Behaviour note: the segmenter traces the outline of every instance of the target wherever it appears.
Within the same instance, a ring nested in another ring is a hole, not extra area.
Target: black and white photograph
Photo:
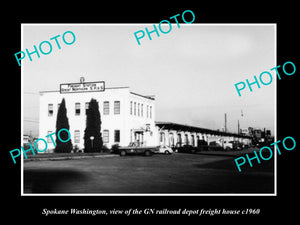
[[[3,74],[2,99],[4,146],[1,166],[3,167],[2,194],[7,197],[4,201],[3,219],[13,219],[19,217],[25,222],[34,223],[111,223],[117,222],[127,223],[131,220],[138,220],[142,223],[155,221],[160,222],[192,223],[243,222],[278,221],[282,219],[289,221],[296,219],[298,208],[294,203],[298,194],[297,176],[298,166],[297,135],[298,131],[297,98],[296,6],[289,2],[267,4],[252,2],[197,3],[198,6],[144,2],[132,4],[93,2],[86,1],[81,3],[69,2],[52,3],[40,2],[37,6],[32,2],[7,4],[3,18],[3,63],[5,70]]]
[[[36,155],[29,151],[27,157],[23,161],[22,194],[156,194],[160,195],[219,194],[263,194],[270,195],[275,194],[275,178],[276,166],[273,159],[265,161],[255,158],[246,163],[241,159],[235,163],[235,159],[248,153],[249,157],[260,147],[274,143],[275,125],[276,81],[272,82],[268,76],[261,76],[261,81],[255,82],[255,76],[276,67],[276,24],[187,24],[183,23],[178,27],[175,23],[156,26],[149,24],[60,24],[22,24],[22,46],[28,51],[25,58],[21,60],[23,85],[23,139],[27,147],[36,146]],[[152,38],[144,37],[138,45],[134,34],[138,30]],[[236,83],[247,80],[249,87],[241,89]],[[167,35],[160,31],[171,30]]]

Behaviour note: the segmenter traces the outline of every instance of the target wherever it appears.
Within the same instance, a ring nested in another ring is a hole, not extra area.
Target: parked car
[[[216,145],[218,145],[224,148],[222,149],[226,151],[238,150],[242,150],[243,148],[243,144],[237,141],[230,141],[222,139],[219,139],[216,143]]]
[[[204,140],[198,140],[197,146],[198,145],[197,147],[199,151],[208,151],[209,150],[208,147],[208,143]]]
[[[232,144],[232,147],[228,150],[243,150],[243,144],[237,141],[229,141],[230,144]]]
[[[158,149],[159,150],[155,153],[166,154],[172,154],[173,152],[172,148],[168,146],[159,146]]]
[[[209,143],[208,150],[211,151],[223,151],[224,149],[218,142],[214,141],[213,141]]]
[[[124,156],[130,154],[139,154],[147,156],[150,156],[158,151],[158,147],[157,146],[153,147],[149,146],[141,146],[136,143],[132,142],[131,142],[128,147],[119,147],[118,150],[118,154],[119,152],[120,156]]]
[[[237,148],[236,146],[237,150],[243,150],[245,148],[243,143],[239,142],[237,142]]]
[[[200,149],[196,147],[189,145],[182,145],[184,146],[176,147],[175,146],[175,151],[183,153],[195,153],[199,151],[200,151]]]

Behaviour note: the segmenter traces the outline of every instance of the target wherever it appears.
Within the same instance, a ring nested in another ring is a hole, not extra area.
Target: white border
[[[277,77],[275,80],[274,96],[275,94],[275,104],[274,121],[274,141],[277,142]],[[277,196],[277,151],[275,151],[275,146],[274,148],[274,152],[276,152],[276,154],[274,154],[274,196]],[[275,57],[274,62],[275,60],[275,66],[277,66],[277,25],[276,23],[274,28],[275,36],[274,35],[275,42]]]
[[[274,157],[274,193],[232,193],[224,194],[206,193],[200,194],[190,193],[170,194],[166,193],[162,194],[158,193],[141,193],[133,194],[129,193],[105,194],[88,194],[90,193],[82,194],[84,193],[76,194],[75,193],[69,194],[66,193],[62,194],[39,194],[29,193],[31,194],[24,193],[24,176],[23,164],[24,162],[23,157],[23,153],[21,150],[21,196],[191,196],[189,197],[196,196],[277,196],[277,151]],[[45,25],[52,26],[81,26],[85,25],[92,26],[125,26],[136,26],[153,25],[150,23],[138,23],[120,24],[116,23],[112,24],[102,23],[104,24],[99,23],[95,24],[96,23],[73,23],[67,24],[45,23],[35,24],[29,23],[21,23],[21,49],[24,49],[23,42],[23,26],[27,25],[34,26],[41,26]],[[275,39],[274,43],[275,55],[274,62],[275,62],[274,66],[278,65],[277,64],[277,23],[228,23],[224,24],[214,23],[205,23],[201,24],[197,23],[191,24],[179,24],[182,26],[193,26],[197,25],[204,26],[273,26],[275,27],[274,32]],[[23,96],[23,73],[24,69],[22,64],[21,67],[21,146],[23,146]],[[274,123],[274,135],[275,143],[277,140],[277,79],[275,79],[275,109],[274,116],[275,114]]]
[[[23,136],[24,128],[23,119],[24,121],[23,112],[24,107],[23,102],[23,95],[24,91],[23,86],[23,75],[24,67],[22,63],[21,65],[21,100],[21,142],[20,142],[22,147],[23,145]],[[24,193],[24,178],[23,180],[24,172],[23,167],[24,159],[23,161],[24,156],[23,155],[23,151],[21,151],[21,186],[21,196],[27,195],[25,194]],[[24,49],[23,38],[23,24],[21,24],[21,49]]]

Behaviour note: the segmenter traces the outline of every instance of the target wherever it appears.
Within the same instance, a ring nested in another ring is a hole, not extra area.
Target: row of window
[[[102,137],[103,143],[108,143],[109,141],[109,137],[110,135],[109,130],[103,130]],[[120,130],[114,130],[114,141],[115,143],[119,143],[120,141]]]
[[[109,143],[109,134],[110,136],[109,130],[105,129],[104,131],[103,129],[102,135],[102,139],[104,144],[107,143]],[[80,130],[75,130],[74,133],[74,143],[80,143]],[[115,143],[119,143],[120,141],[120,130],[114,130],[114,141]],[[47,143],[52,143],[51,137],[49,137],[51,136],[47,137]],[[48,135],[54,132],[52,131],[48,131],[47,134]]]
[[[130,115],[138,116],[140,117],[144,117],[144,104],[131,101],[130,102]],[[103,115],[109,115],[110,113],[110,102],[108,101],[104,101],[103,104]],[[119,115],[120,113],[120,101],[114,101],[113,112],[114,115]],[[75,114],[76,116],[80,116],[81,114],[81,103],[77,103],[79,102],[75,103]],[[146,105],[146,118],[152,118],[152,106]],[[53,116],[54,112],[53,108],[53,104],[48,104],[48,117]],[[89,102],[86,102],[85,105],[85,114],[87,114],[87,111],[89,107]],[[57,106],[58,110],[60,106],[60,104],[59,103]]]
[[[110,102],[108,101],[104,101],[103,104],[103,115],[109,115],[110,113]],[[120,114],[120,101],[114,101],[114,112],[112,112],[116,115]],[[80,116],[81,114],[81,103],[75,103],[75,114],[76,116]],[[53,104],[48,104],[48,116],[53,116],[54,111],[53,108]],[[87,114],[87,111],[89,107],[89,102],[86,102],[85,105],[85,114]],[[60,106],[60,104],[58,104],[58,110]]]
[[[143,117],[144,115],[144,104],[131,101],[130,102],[130,115],[139,116]],[[146,118],[152,118],[152,106],[147,105],[146,108]]]

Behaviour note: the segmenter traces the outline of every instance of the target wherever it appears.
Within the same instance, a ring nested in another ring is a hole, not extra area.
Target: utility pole
[[[226,133],[227,131],[227,116],[225,112],[225,124],[224,127]]]
[[[240,134],[240,128],[239,119],[238,122],[238,134]]]

